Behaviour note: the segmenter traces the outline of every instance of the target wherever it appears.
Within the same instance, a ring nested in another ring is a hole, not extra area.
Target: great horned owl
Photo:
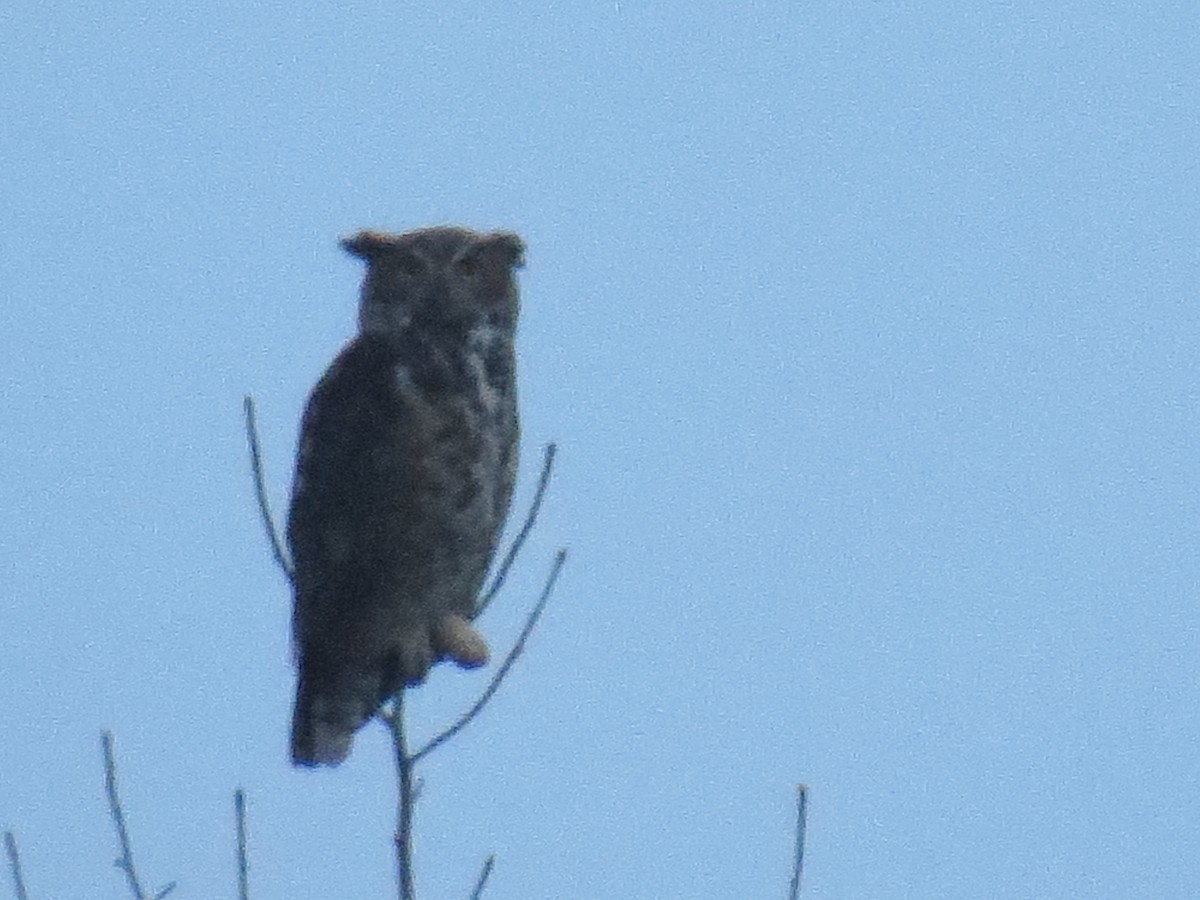
[[[434,661],[448,659],[467,669],[487,662],[488,646],[470,622],[511,501],[518,439],[513,340],[519,307],[514,270],[522,264],[523,243],[516,235],[440,227],[396,235],[367,230],[343,241],[341,246],[367,263],[358,318],[359,333],[338,356],[313,390],[303,415],[287,532],[294,568],[293,635],[299,672],[290,751],[294,765],[338,765],[350,752],[353,736],[401,686],[422,683]]]

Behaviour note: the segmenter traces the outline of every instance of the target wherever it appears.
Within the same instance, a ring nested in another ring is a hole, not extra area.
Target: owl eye
[[[479,272],[479,264],[477,259],[473,256],[465,256],[456,260],[454,264],[454,268],[459,275],[466,278],[472,278]]]
[[[396,256],[394,264],[397,270],[402,274],[413,279],[423,274],[426,268],[424,261],[419,257],[415,255],[406,253],[401,253]]]

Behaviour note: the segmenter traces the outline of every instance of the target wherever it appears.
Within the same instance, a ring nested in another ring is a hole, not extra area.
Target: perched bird
[[[294,570],[293,637],[299,674],[290,746],[294,765],[337,765],[348,756],[354,735],[400,687],[422,683],[433,663],[446,658],[467,669],[488,661],[487,643],[473,625],[478,595],[495,550],[513,491],[518,444],[513,342],[519,303],[514,271],[522,264],[524,245],[515,234],[440,227],[399,234],[365,231],[341,242],[344,249],[366,262],[356,336],[339,354],[311,393],[302,419],[287,532]]]

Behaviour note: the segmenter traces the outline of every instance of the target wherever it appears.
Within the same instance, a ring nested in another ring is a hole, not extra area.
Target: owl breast
[[[405,560],[403,566],[426,569],[426,586],[440,588],[433,604],[470,616],[479,587],[488,567],[510,501],[513,486],[518,435],[511,341],[503,332],[485,325],[470,330],[464,342],[448,346],[444,340],[421,339],[409,344],[413,351],[395,362],[392,372],[398,406],[388,467],[402,466],[390,491],[394,496],[411,498],[424,533],[425,560]],[[397,518],[400,528],[412,529],[412,515]],[[413,535],[397,535],[397,541],[412,540]]]

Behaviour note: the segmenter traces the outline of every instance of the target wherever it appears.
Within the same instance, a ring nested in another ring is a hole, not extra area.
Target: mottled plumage
[[[472,625],[477,599],[507,513],[514,481],[518,435],[513,344],[519,301],[513,270],[520,265],[524,245],[514,234],[483,234],[457,228],[434,228],[398,235],[365,231],[343,242],[345,249],[367,262],[356,338],[340,353],[313,391],[303,416],[287,535],[294,564],[293,633],[299,674],[292,733],[292,760],[297,765],[339,764],[349,753],[354,734],[399,687],[423,682],[432,663],[447,658],[466,668],[484,664],[489,651],[483,638]]]

